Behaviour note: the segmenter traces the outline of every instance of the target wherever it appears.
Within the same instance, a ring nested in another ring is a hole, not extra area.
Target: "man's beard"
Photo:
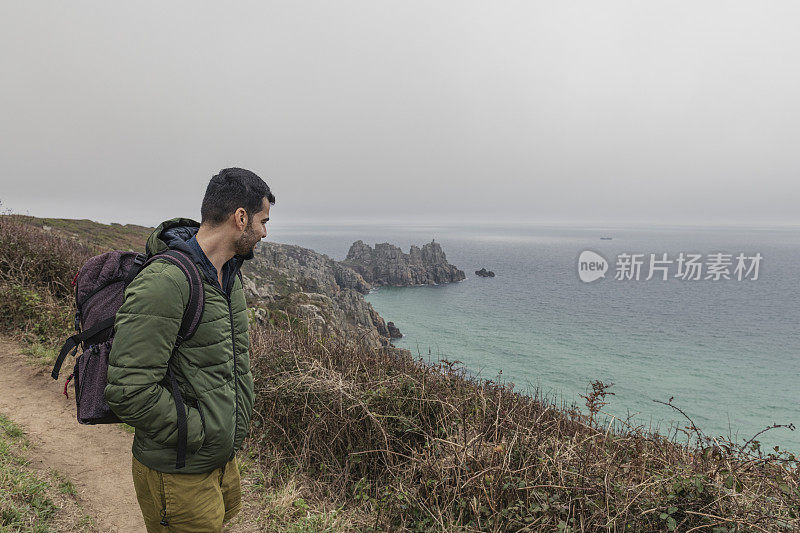
[[[255,232],[251,231],[249,227],[239,238],[236,242],[235,247],[235,254],[246,260],[252,259],[254,256],[254,247],[260,240]]]

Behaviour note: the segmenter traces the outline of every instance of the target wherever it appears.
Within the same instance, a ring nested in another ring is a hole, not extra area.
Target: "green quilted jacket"
[[[118,417],[136,429],[131,453],[142,463],[156,470],[171,473],[207,473],[232,459],[248,432],[253,403],[253,385],[249,356],[248,315],[241,279],[236,275],[244,259],[236,255],[222,272],[227,272],[226,294],[195,254],[190,253],[201,271],[205,300],[202,318],[195,334],[178,347],[174,364],[175,376],[186,405],[188,435],[185,467],[176,470],[177,422],[176,406],[166,376],[167,365],[189,297],[189,281],[178,267],[164,260],[156,260],[141,271],[125,290],[123,303],[116,314],[112,347],[110,351],[105,399]],[[147,252],[156,253],[171,247],[190,252],[186,243],[196,232],[199,224],[191,219],[175,218],[164,222],[152,233],[147,242]]]

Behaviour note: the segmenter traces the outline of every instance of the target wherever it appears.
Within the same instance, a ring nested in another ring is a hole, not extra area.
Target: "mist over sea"
[[[436,238],[450,262],[466,272],[466,281],[436,286],[376,289],[366,297],[376,310],[405,335],[394,344],[430,359],[460,360],[474,375],[494,380],[499,372],[520,391],[537,387],[547,397],[585,409],[582,397],[595,379],[614,384],[604,411],[666,434],[687,423],[677,412],[652,400],[669,401],[684,410],[707,435],[731,437],[740,444],[768,425],[794,423],[798,430],[774,429],[759,437],[765,450],[777,445],[800,453],[800,229],[792,228],[585,227],[528,225],[477,226],[451,225],[406,226],[301,224],[296,226],[271,228],[266,240],[301,245],[342,261],[353,241],[393,243],[407,253],[411,244],[422,245]],[[666,282],[658,275],[646,282],[648,262],[644,263],[640,280],[614,280],[614,262],[621,252],[677,256],[679,252],[704,254],[762,255],[758,279],[689,281],[672,278],[678,267],[672,265]],[[588,284],[579,280],[577,269],[578,255],[585,250],[596,251],[612,264],[605,278]],[[480,278],[473,273],[482,267],[495,271],[495,278]]]

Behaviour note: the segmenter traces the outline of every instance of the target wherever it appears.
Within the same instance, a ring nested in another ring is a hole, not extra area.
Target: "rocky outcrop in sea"
[[[389,321],[388,323],[387,321],[387,327],[389,334],[391,338],[401,338],[403,335],[395,325],[393,322]]]
[[[342,264],[352,268],[356,272],[367,282],[373,285],[405,286],[448,283],[466,279],[463,271],[448,263],[445,254],[440,245],[434,241],[423,245],[422,248],[412,245],[408,254],[404,253],[399,247],[388,243],[375,244],[374,249],[359,239],[352,244],[345,259]]]

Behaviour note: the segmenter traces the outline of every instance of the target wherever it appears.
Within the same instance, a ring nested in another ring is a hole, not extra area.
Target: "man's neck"
[[[233,257],[235,253],[225,236],[223,232],[215,232],[201,226],[196,235],[196,239],[201,248],[216,269],[221,285],[222,268],[225,263]]]

